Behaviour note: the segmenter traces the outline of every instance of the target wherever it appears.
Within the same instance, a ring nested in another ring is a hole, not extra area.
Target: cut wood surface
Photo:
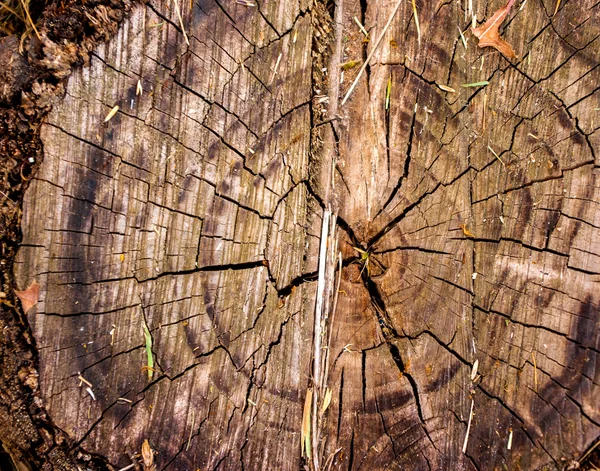
[[[44,161],[25,196],[22,242],[15,269],[20,290],[39,282],[41,298],[28,314],[39,353],[41,393],[50,418],[80,446],[119,469],[131,464],[147,438],[158,470],[303,470],[300,439],[306,393],[313,384],[313,339],[321,224],[325,208],[338,212],[338,246],[344,260],[335,313],[325,331],[323,349],[328,351],[327,384],[332,399],[318,424],[321,469],[377,470],[382,469],[431,470],[563,469],[579,458],[600,436],[600,160],[600,3],[565,1],[553,17],[556,1],[529,0],[514,6],[500,31],[519,56],[511,62],[492,48],[480,49],[469,29],[474,14],[481,24],[505,4],[501,2],[416,2],[418,33],[412,3],[403,1],[377,48],[373,49],[398,1],[340,0],[335,3],[154,0],[136,7],[112,40],[90,53],[90,64],[70,76],[65,97],[43,125]],[[370,52],[372,57],[346,104],[340,103]],[[462,87],[485,80],[487,86]]]

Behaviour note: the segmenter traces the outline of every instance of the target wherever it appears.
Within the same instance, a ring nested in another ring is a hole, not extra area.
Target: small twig
[[[380,35],[374,44],[372,49],[351,86],[347,93],[342,101],[341,105],[343,106],[348,99],[351,94],[356,86],[362,74],[366,68],[380,43],[388,29],[400,6],[403,0],[399,0],[389,18],[387,22]]]
[[[128,471],[128,470],[133,468],[135,467],[135,463],[133,463],[125,467],[118,470],[119,471]]]

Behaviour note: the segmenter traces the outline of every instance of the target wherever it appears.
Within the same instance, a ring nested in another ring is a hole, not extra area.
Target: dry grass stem
[[[22,7],[27,17],[27,18],[31,25],[37,37],[40,41],[42,40],[40,35],[29,13],[29,11],[24,1],[25,0],[20,0],[22,5]]]
[[[178,0],[174,0],[175,8],[176,12],[184,37],[186,43],[189,47],[190,43],[188,37],[185,30],[181,13],[178,2]]]
[[[458,28],[463,45],[465,49],[466,51],[468,47],[467,45],[467,42],[462,30],[461,30],[459,26]]]
[[[555,9],[553,14],[553,18],[556,15],[559,9],[561,2],[561,0],[557,0]]]
[[[489,145],[487,147],[497,160],[505,167],[505,163],[503,161]]]
[[[467,429],[464,441],[462,450],[463,454],[466,453],[471,425],[473,414],[474,400],[472,399],[469,417]]]
[[[356,16],[354,16],[354,20],[363,34],[366,38],[368,37],[368,33],[364,27],[360,22]]]
[[[415,22],[418,36],[418,40],[419,46],[421,43],[421,33],[419,21],[416,4],[416,0],[412,0],[412,5]]]
[[[280,53],[277,59],[270,82],[271,83],[273,82],[276,75],[281,61],[282,55],[282,53]]]

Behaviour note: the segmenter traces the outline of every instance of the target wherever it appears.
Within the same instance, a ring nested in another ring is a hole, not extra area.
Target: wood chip
[[[438,87],[442,90],[451,93],[455,93],[456,91],[456,90],[448,86],[440,84],[438,84]]]
[[[479,362],[477,358],[474,363],[472,368],[471,377],[471,381],[474,381],[477,376],[478,366]]]

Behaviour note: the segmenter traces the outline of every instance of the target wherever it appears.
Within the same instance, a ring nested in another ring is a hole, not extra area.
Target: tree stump
[[[198,0],[194,2],[154,0],[136,7],[111,41],[91,52],[91,64],[70,76],[64,101],[51,112],[42,129],[45,159],[25,197],[22,243],[15,268],[21,290],[34,279],[42,286],[39,303],[28,315],[39,352],[40,387],[50,418],[78,445],[118,469],[130,466],[147,438],[157,469],[296,470],[315,463],[302,457],[301,436],[305,398],[313,383],[313,338],[323,211],[330,207],[336,215],[341,265],[336,307],[322,345],[329,357],[318,422],[312,424],[321,468],[358,470],[401,469],[563,469],[579,458],[600,435],[599,385],[600,179],[599,161],[600,3],[529,0],[513,7],[501,29],[519,57],[511,62],[492,48],[481,49],[469,28],[474,14],[481,24],[503,6],[501,2],[403,2],[385,31],[397,1],[339,0],[335,3]],[[374,52],[347,103],[340,104],[370,53]]]

